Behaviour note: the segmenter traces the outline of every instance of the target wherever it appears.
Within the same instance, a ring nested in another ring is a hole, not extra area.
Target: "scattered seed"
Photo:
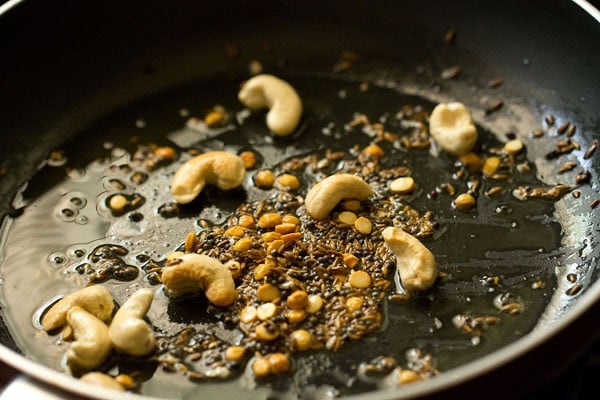
[[[532,133],[534,137],[538,138],[543,136],[544,134],[543,130],[539,129],[537,129],[532,132]]]
[[[594,139],[596,140],[593,140],[590,146],[586,152],[584,156],[584,159],[588,159],[592,157],[592,156],[595,152],[598,146],[598,140]]]
[[[502,85],[504,81],[503,80],[502,78],[495,78],[489,81],[488,82],[488,86],[491,88],[496,88]]]
[[[456,65],[445,69],[442,71],[440,75],[442,79],[447,80],[456,78],[460,73],[461,71],[461,67]]]
[[[591,174],[590,172],[586,170],[587,171],[583,171],[578,174],[575,179],[577,185],[581,185],[588,184],[591,180]]]
[[[446,44],[450,44],[451,43],[455,40],[456,36],[456,30],[452,28],[451,28],[447,30],[444,35],[444,39],[443,39]]]
[[[565,293],[569,296],[574,296],[578,294],[581,290],[584,287],[580,284],[577,284],[571,287],[572,288],[567,289]]]
[[[545,116],[545,122],[546,122],[548,126],[553,126],[555,122],[555,117],[551,114],[549,114]]]
[[[567,131],[567,137],[573,137],[576,131],[576,126],[573,124],[572,123]]]
[[[573,161],[568,161],[560,167],[558,173],[560,174],[573,170],[577,165],[577,163]]]
[[[569,127],[571,122],[567,121],[565,122],[557,128],[557,133],[560,134],[564,134]]]
[[[600,205],[600,198],[598,198],[594,200],[590,205],[591,208],[594,209]]]
[[[503,101],[501,100],[497,100],[493,102],[485,109],[485,114],[488,115],[492,113],[500,110],[503,106]]]

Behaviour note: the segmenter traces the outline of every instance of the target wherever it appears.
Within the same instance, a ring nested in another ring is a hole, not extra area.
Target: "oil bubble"
[[[68,260],[66,255],[61,252],[56,252],[51,254],[47,257],[51,265],[55,267],[60,267],[66,264],[67,260]]]

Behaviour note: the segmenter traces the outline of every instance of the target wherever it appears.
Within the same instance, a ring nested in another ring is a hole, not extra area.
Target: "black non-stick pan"
[[[498,217],[490,217],[485,224],[473,223],[470,216],[437,203],[426,193],[414,199],[414,208],[433,208],[442,237],[428,243],[449,279],[407,305],[391,306],[383,329],[332,354],[312,354],[318,365],[330,365],[304,374],[299,382],[337,387],[330,393],[374,399],[431,396],[528,394],[568,365],[598,338],[598,207],[598,156],[590,151],[600,129],[600,26],[597,12],[568,1],[518,1],[488,2],[460,1],[332,2],[237,1],[215,2],[173,1],[86,2],[33,0],[5,2],[0,17],[0,136],[0,212],[2,216],[0,360],[27,375],[65,391],[92,398],[115,398],[116,394],[90,387],[60,372],[60,360],[41,350],[32,319],[57,281],[38,249],[67,252],[69,244],[93,243],[107,233],[99,230],[96,237],[79,237],[75,227],[68,243],[54,243],[55,238],[70,235],[52,226],[35,225],[36,202],[61,181],[44,163],[54,149],[62,149],[76,167],[85,168],[99,147],[135,134],[184,146],[169,134],[183,127],[182,108],[201,113],[215,103],[240,111],[236,96],[239,84],[249,77],[248,64],[259,59],[265,71],[282,77],[293,83],[306,101],[301,131],[291,139],[258,144],[280,150],[264,157],[268,164],[322,146],[343,147],[347,137],[334,141],[322,132],[332,122],[341,128],[358,111],[377,117],[391,117],[406,104],[419,105],[428,113],[438,101],[461,101],[469,106],[480,132],[492,142],[522,139],[534,173],[522,182],[533,186],[580,183],[559,201],[536,200],[524,203],[508,193],[501,204],[487,203]],[[402,360],[407,349],[418,345],[432,353],[442,374],[429,380],[392,389],[354,382],[348,373],[385,351]],[[468,335],[457,338],[450,316],[459,312],[483,310],[498,293],[487,293],[486,275],[502,274],[503,290],[517,293],[527,311],[516,317],[506,316],[490,338],[466,347]],[[158,397],[225,396],[216,384],[182,382],[163,374],[142,384],[141,394]],[[199,214],[206,218],[211,200],[227,213],[236,199],[212,192],[183,213],[180,229],[162,251],[174,250]],[[558,131],[563,124],[577,145],[566,155],[556,150]],[[281,388],[272,381],[242,395],[266,397],[265,387]],[[260,117],[250,118],[249,138],[262,129]],[[556,173],[565,160],[577,163],[570,174]],[[416,173],[425,187],[432,180],[426,167]],[[297,371],[280,379],[290,385],[303,373]],[[238,137],[222,136],[241,146],[255,144]],[[219,147],[219,140],[207,140],[199,148]],[[26,229],[17,228],[25,217],[33,223]],[[177,318],[183,311],[169,309],[169,318]],[[519,223],[505,225],[510,212]],[[312,388],[303,395],[319,397]]]

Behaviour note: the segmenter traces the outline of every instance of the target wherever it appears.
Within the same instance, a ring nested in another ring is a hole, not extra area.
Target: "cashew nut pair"
[[[229,268],[221,263],[217,260],[208,256],[192,253],[188,253],[182,255],[177,258],[177,263],[163,270],[161,279],[165,286],[167,294],[173,297],[178,297],[185,294],[196,293],[200,291],[204,291],[208,300],[215,305],[225,307],[231,305],[237,297],[237,293],[233,279]]]
[[[196,198],[207,184],[212,184],[223,190],[229,190],[240,186],[243,182],[245,175],[245,169],[243,161],[240,157],[234,154],[223,151],[211,151],[195,157],[184,163],[177,171],[171,183],[171,193],[177,202],[183,204],[189,203]]]
[[[111,317],[114,305],[111,293],[105,287],[95,285],[81,289],[66,296],[53,305],[42,318],[42,326],[47,332],[67,324],[71,328],[74,338],[67,352],[67,361],[72,368],[88,370],[96,368],[106,360],[114,346],[118,351],[133,355],[145,355],[151,352],[155,343],[154,335],[149,325],[142,319],[149,308],[153,298],[153,292],[149,289],[141,289],[134,293],[121,307],[115,315],[109,329],[105,322]]]
[[[269,108],[267,115],[266,122],[269,129],[275,134],[281,136],[286,136],[294,132],[298,125],[302,114],[303,108],[301,100],[294,88],[288,83],[274,76],[266,74],[262,74],[254,77],[243,83],[238,95],[240,102],[253,111]]]
[[[437,276],[437,269],[435,259],[432,253],[416,238],[398,227],[387,227],[381,233],[386,244],[396,256],[397,267],[402,284],[407,291],[427,289],[433,284]]]
[[[345,200],[353,199],[361,201],[366,199],[373,194],[373,190],[368,183],[359,177],[349,174],[337,174],[328,177],[319,182],[312,187],[306,195],[305,202],[306,212],[315,219],[320,220],[325,219],[330,212],[335,208],[340,201]]]
[[[431,136],[443,150],[451,154],[458,156],[465,154],[471,150],[477,141],[478,134],[468,109],[463,103],[457,102],[451,103],[441,103],[436,106],[432,112],[429,121],[429,128]]]

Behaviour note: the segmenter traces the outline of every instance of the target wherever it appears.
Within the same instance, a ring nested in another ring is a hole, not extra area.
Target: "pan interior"
[[[4,314],[18,348],[31,358],[55,369],[63,368],[65,343],[56,344],[57,337],[36,335],[35,318],[48,301],[85,283],[86,275],[77,271],[95,249],[104,244],[119,245],[129,250],[122,260],[143,270],[149,259],[161,262],[166,252],[177,249],[188,231],[196,229],[199,217],[220,224],[244,201],[257,200],[266,195],[246,181],[243,192],[204,191],[199,200],[184,208],[177,218],[162,218],[158,210],[171,199],[167,188],[178,163],[153,171],[145,183],[129,186],[124,192],[140,194],[146,201],[137,211],[143,219],[108,215],[102,205],[115,190],[106,183],[115,178],[127,182],[118,167],[129,163],[137,142],[164,144],[208,150],[226,149],[235,152],[251,148],[263,157],[262,167],[274,167],[289,159],[329,148],[334,151],[346,151],[356,144],[363,149],[373,138],[360,130],[343,128],[359,111],[374,119],[381,118],[393,126],[394,115],[404,106],[419,106],[429,113],[435,104],[424,96],[406,94],[398,88],[370,81],[367,91],[362,81],[331,76],[291,75],[287,77],[302,94],[307,112],[300,136],[274,140],[263,125],[262,115],[245,116],[235,97],[239,80],[225,79],[198,83],[154,97],[110,115],[63,147],[66,164],[49,162],[28,182],[14,204],[20,215],[5,224],[3,278],[12,285],[3,285]],[[420,189],[406,202],[422,213],[430,209],[438,226],[434,240],[425,240],[446,276],[428,292],[402,302],[385,300],[383,328],[361,340],[349,342],[337,352],[317,351],[297,356],[293,374],[266,380],[256,388],[243,370],[235,371],[231,380],[198,384],[163,370],[151,361],[136,364],[127,359],[113,359],[109,369],[123,373],[137,371],[145,377],[140,392],[153,396],[187,398],[199,392],[227,393],[260,398],[265,396],[315,398],[325,395],[347,395],[387,386],[386,380],[356,375],[359,364],[387,355],[406,365],[416,348],[433,356],[435,367],[442,372],[476,359],[512,342],[536,327],[541,318],[550,322],[561,308],[547,308],[557,287],[565,286],[566,278],[555,275],[573,255],[566,252],[553,201],[518,201],[508,189],[516,185],[541,186],[541,170],[516,176],[498,196],[490,197],[483,194],[496,183],[486,182],[478,191],[477,212],[459,212],[452,205],[452,196],[441,194],[431,195],[442,182],[452,181],[453,158],[442,154],[434,158],[428,149],[408,152],[388,146],[386,163],[393,167],[401,163],[410,166]],[[188,326],[200,333],[215,333],[234,343],[239,332],[203,311],[202,299],[194,298],[170,304],[159,289],[148,317],[162,335],[175,335]],[[228,128],[199,131],[184,126],[190,115],[204,113],[218,103],[239,116]],[[498,315],[502,322],[489,328],[481,337],[457,329],[453,321],[459,315]],[[152,287],[142,272],[134,282],[105,282],[120,305],[136,287]],[[500,294],[513,296],[524,308],[519,315],[500,314],[494,304]],[[482,144],[492,147],[508,139],[479,126]],[[36,302],[22,302],[27,293],[36,293]]]

